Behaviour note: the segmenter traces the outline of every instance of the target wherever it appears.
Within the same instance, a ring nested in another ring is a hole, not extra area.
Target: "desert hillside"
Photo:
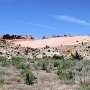
[[[0,41],[0,90],[90,90],[90,37],[88,36],[64,36],[60,37],[44,38],[38,40],[34,38],[32,38],[32,36],[14,35],[10,35],[9,34],[5,35],[2,35]]]
[[[12,40],[12,42],[16,45],[20,45],[22,47],[26,47],[37,48],[41,48],[47,46],[45,45],[52,47],[56,47],[61,45],[65,46],[63,45],[74,45],[84,42],[90,42],[90,37],[88,36],[74,36],[72,37],[60,37],[50,38],[46,39],[34,40],[31,41],[30,39],[26,39],[25,41],[25,39],[21,40]]]

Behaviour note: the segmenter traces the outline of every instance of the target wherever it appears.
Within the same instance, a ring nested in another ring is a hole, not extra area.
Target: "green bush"
[[[59,79],[63,79],[64,78],[65,72],[62,70],[64,69],[58,68],[57,74],[59,77]]]
[[[68,71],[66,77],[66,78],[70,80],[73,79],[74,79],[75,73],[71,72],[73,71]]]
[[[16,67],[19,69],[23,69],[27,68],[27,65],[23,64],[25,63],[21,63]]]
[[[26,68],[25,61],[25,59],[17,57],[13,57],[11,61],[11,64],[17,68],[19,69],[23,69]]]
[[[37,71],[37,69],[41,70],[40,69],[45,71],[48,72],[52,72],[50,71],[54,69],[54,64],[53,64],[51,59],[42,59],[38,61],[34,64],[34,67]]]
[[[90,90],[90,86],[82,85],[81,85],[78,90]]]
[[[6,62],[6,58],[2,56],[0,56],[0,63],[4,62],[5,60]]]
[[[63,58],[65,57],[61,56],[55,54],[52,58],[53,59],[65,59]]]
[[[5,69],[1,68],[0,69],[0,76],[2,76],[6,74],[6,73]]]
[[[28,69],[23,69],[21,73],[22,73],[24,79],[26,84],[31,85],[33,85],[35,83],[36,79],[36,78],[32,72]]]
[[[57,69],[57,75],[59,76],[59,80],[60,78],[63,82],[67,83],[71,84],[69,83],[74,83],[74,80],[75,76],[74,78],[75,74],[74,71],[71,70],[74,65],[75,65],[75,61],[71,59],[65,59],[61,60],[58,61],[61,61]]]
[[[10,61],[9,63],[8,59],[4,58],[6,57],[0,56],[0,63],[2,67],[5,67],[10,65]]]
[[[35,70],[41,70],[42,68],[42,64],[40,60],[38,61],[35,63],[34,62],[34,66]]]
[[[24,79],[26,84],[30,85],[34,84],[34,83],[36,79],[36,77],[34,75],[25,63],[25,59],[17,57],[13,57],[11,61],[11,64],[17,68],[19,69],[23,69],[21,71],[21,73]]]
[[[42,63],[42,70],[46,70],[45,71],[47,70],[47,66],[48,62],[47,60],[43,60]]]
[[[12,62],[12,65],[16,66],[20,64],[22,61],[22,59],[18,57],[12,57],[11,64]]]
[[[57,66],[61,65],[61,61],[59,60],[54,60],[54,58],[51,62],[53,63],[54,67],[59,67]]]
[[[73,67],[75,65],[75,61],[70,59],[66,59],[64,60],[63,58],[62,63],[62,67],[63,69],[67,69]]]
[[[57,75],[58,75],[60,79],[64,80],[67,79],[65,80],[70,80],[74,79],[75,73],[74,73],[71,71],[66,71],[60,68],[58,68]]]

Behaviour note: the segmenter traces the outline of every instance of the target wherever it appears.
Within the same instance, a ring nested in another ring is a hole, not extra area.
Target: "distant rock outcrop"
[[[56,36],[52,36],[52,38],[63,37],[58,35]]]
[[[48,37],[44,36],[43,35],[42,39],[48,39]]]
[[[33,36],[29,35],[14,35],[7,34],[3,35],[0,35],[0,39],[10,39],[8,40],[15,39],[29,39],[33,40],[35,38]]]

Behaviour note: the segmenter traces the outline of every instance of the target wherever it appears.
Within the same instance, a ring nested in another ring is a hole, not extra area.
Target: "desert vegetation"
[[[39,71],[45,71],[47,73],[55,73],[57,76],[58,80],[60,80],[60,85],[66,84],[67,85],[75,85],[73,84],[77,85],[75,88],[72,88],[72,90],[78,90],[76,89],[81,90],[89,90],[90,88],[90,84],[88,79],[90,78],[89,76],[90,72],[89,74],[90,66],[90,61],[88,60],[84,60],[81,55],[77,53],[76,51],[75,56],[71,54],[72,57],[67,59],[64,58],[64,56],[55,55],[52,57],[48,57],[48,56],[41,58],[36,58],[32,59],[28,58],[14,57],[13,56],[11,60],[10,58],[10,60],[4,57],[0,56],[0,85],[2,85],[7,84],[8,80],[6,80],[5,76],[10,77],[9,74],[9,73],[6,69],[6,68],[11,69],[15,69],[15,70],[20,72],[19,75],[19,79],[21,80],[16,80],[17,83],[23,83],[27,85],[31,85],[30,86],[38,83],[38,78],[37,76]],[[13,82],[11,79],[11,83]],[[34,73],[37,72],[37,74]],[[78,83],[79,85],[78,87]]]
[[[22,47],[19,45],[15,45],[11,42],[10,44],[9,40],[7,43],[7,40],[1,40],[0,43],[0,89],[9,90],[17,89],[18,90],[43,90],[47,89],[52,90],[66,90],[64,89],[71,90],[89,90],[90,88],[90,80],[89,82],[90,74],[90,59],[85,57],[88,56],[89,58],[89,44],[87,43],[82,43],[78,45],[70,46],[65,46],[51,47],[47,45],[44,47],[39,49],[39,48]],[[84,56],[83,53],[86,53]]]

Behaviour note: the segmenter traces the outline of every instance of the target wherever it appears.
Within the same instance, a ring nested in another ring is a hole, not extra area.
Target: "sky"
[[[89,35],[90,33],[90,0],[0,0],[0,34],[24,34],[31,35],[35,37],[40,38],[44,36],[48,36],[49,37],[55,35],[61,35],[65,34],[72,35],[78,34],[83,35]]]

